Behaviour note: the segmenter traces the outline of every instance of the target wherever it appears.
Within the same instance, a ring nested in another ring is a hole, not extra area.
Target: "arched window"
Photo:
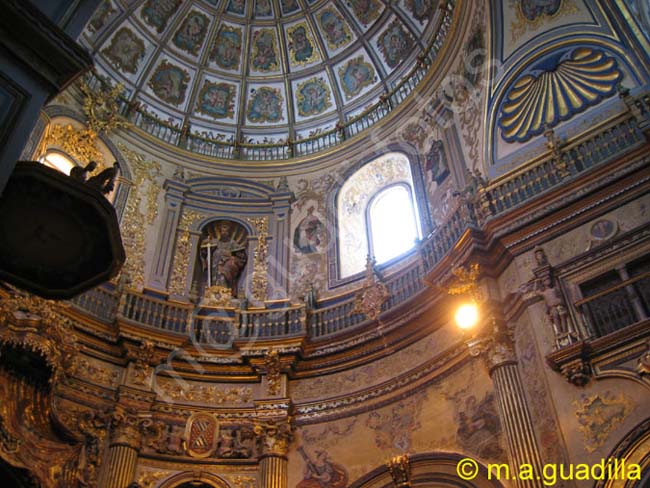
[[[413,188],[413,181],[410,160],[402,153],[393,152],[385,154],[363,166],[348,178],[341,188],[337,197],[338,251],[339,277],[344,278],[362,272],[365,268],[367,256],[375,258],[379,264],[387,262],[413,249],[417,239],[421,237],[419,214]]]
[[[418,229],[417,219],[410,187],[403,184],[399,184],[380,190],[372,199],[368,207],[368,224],[372,255],[376,260],[377,264],[382,264],[411,250],[420,236]]]
[[[49,150],[38,160],[43,164],[49,167],[69,175],[71,169],[77,165],[70,157],[63,153],[59,151],[53,150]]]

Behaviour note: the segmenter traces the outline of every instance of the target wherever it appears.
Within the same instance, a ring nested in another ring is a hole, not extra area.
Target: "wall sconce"
[[[471,264],[468,269],[461,267],[453,269],[452,273],[456,278],[456,282],[447,288],[447,293],[451,295],[458,295],[464,298],[454,314],[455,321],[458,327],[463,330],[468,330],[472,329],[480,322],[481,316],[481,309],[480,305],[483,301],[478,285],[478,279],[480,272],[479,264]]]

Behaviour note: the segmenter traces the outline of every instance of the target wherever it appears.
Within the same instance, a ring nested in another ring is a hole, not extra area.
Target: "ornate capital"
[[[393,480],[394,488],[409,488],[412,486],[411,477],[411,469],[409,459],[407,455],[401,455],[393,458],[386,463],[390,474]]]
[[[141,415],[133,409],[125,407],[121,405],[117,405],[110,419],[111,434],[110,441],[110,446],[119,445],[124,445],[136,450],[141,448],[143,437],[155,436],[158,429],[162,429],[162,424],[155,423],[150,417]]]
[[[491,318],[491,326],[489,330],[478,335],[467,342],[471,355],[475,357],[481,356],[485,359],[486,366],[490,372],[500,366],[516,362],[516,355],[513,340],[512,333],[504,322]]]
[[[256,423],[254,427],[254,433],[261,442],[263,455],[278,456],[286,456],[291,442],[294,436],[293,434],[294,428],[292,417],[286,417],[285,419],[279,420],[271,420]]]

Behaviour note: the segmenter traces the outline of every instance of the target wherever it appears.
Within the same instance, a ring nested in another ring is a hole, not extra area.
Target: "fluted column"
[[[101,486],[105,488],[127,488],[130,483],[134,481],[138,456],[141,447],[143,434],[152,423],[151,419],[139,416],[136,412],[118,405],[111,419],[111,428],[109,440],[109,447],[106,460],[106,464],[103,474]]]
[[[533,471],[532,479],[518,479],[514,481],[515,486],[522,488],[544,488],[542,478],[543,464],[524,390],[518,367],[512,339],[505,324],[493,320],[491,333],[483,337],[470,341],[470,350],[473,355],[483,354],[495,388],[501,422],[506,435],[507,447],[510,468],[512,473],[516,473],[522,465],[532,466]]]
[[[293,428],[289,418],[276,421],[270,421],[259,423],[255,426],[255,433],[262,441],[263,450],[260,457],[259,472],[260,486],[267,488],[288,488],[288,461],[287,454],[290,442],[293,438]]]

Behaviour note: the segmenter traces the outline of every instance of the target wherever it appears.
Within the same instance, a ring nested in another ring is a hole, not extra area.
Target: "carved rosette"
[[[171,279],[169,285],[169,291],[174,294],[179,295],[184,295],[186,291],[186,285],[187,271],[190,266],[191,243],[190,239],[191,237],[190,230],[194,224],[203,218],[203,214],[190,209],[184,208],[180,219],[179,225]]]
[[[258,241],[254,254],[253,267],[253,271],[251,283],[251,292],[253,299],[259,302],[263,302],[267,298],[268,275],[268,217],[257,217],[255,218],[249,218],[248,221],[256,230]]]
[[[291,416],[281,420],[272,420],[256,423],[254,427],[254,433],[261,442],[262,448],[262,454],[268,456],[280,456],[285,457],[288,452],[290,444],[294,436],[293,432],[294,428]]]

